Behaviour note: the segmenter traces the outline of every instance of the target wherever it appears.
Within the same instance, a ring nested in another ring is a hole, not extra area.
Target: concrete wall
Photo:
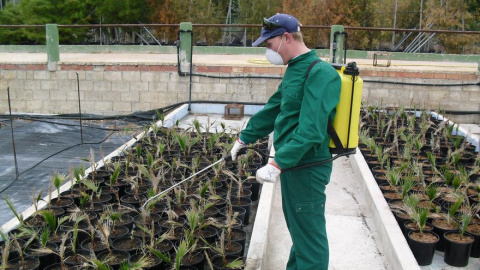
[[[78,113],[77,73],[79,81],[80,95],[82,111],[86,113],[105,115],[126,114],[136,111],[149,110],[180,102],[188,101],[189,95],[189,77],[182,77],[177,74],[177,66],[169,65],[164,66],[156,65],[114,65],[110,66],[74,65],[61,65],[58,71],[53,72],[47,71],[45,65],[4,65],[0,64],[0,88],[3,92],[0,96],[0,113],[8,113],[8,102],[6,88],[10,89],[12,112],[41,113]],[[236,101],[251,102],[265,102],[270,94],[274,91],[280,80],[254,79],[222,79],[198,77],[193,77],[192,90],[192,100]],[[195,72],[204,72],[210,75],[228,76],[233,74],[225,72],[223,67],[198,67]],[[280,76],[279,68],[276,75]]]

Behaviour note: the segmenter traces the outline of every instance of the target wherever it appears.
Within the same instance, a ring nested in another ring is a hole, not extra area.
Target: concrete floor
[[[375,242],[376,232],[366,224],[362,199],[358,192],[359,188],[358,180],[353,171],[347,158],[342,157],[333,162],[334,166],[330,182],[326,190],[327,199],[326,208],[327,232],[330,249],[330,262],[329,269],[335,270],[352,269],[362,270],[387,269],[388,264],[380,249]],[[267,257],[265,259],[265,270],[272,270],[285,269],[292,243],[286,226],[282,211],[280,186],[280,182],[275,188],[275,196],[270,224],[270,231],[268,235]]]

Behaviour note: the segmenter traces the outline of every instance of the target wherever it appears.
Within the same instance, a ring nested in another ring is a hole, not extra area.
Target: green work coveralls
[[[316,64],[311,70],[307,79],[306,74],[308,68],[313,61],[319,59],[313,50],[289,61],[284,77],[276,92],[272,95],[263,109],[251,117],[245,129],[241,131],[240,139],[247,143],[252,143],[274,131],[275,161],[283,170],[297,166],[331,158],[329,150],[329,142],[330,138],[327,132],[327,125],[329,116],[333,121],[336,106],[339,102],[341,83],[339,75],[331,65],[322,61]],[[328,242],[326,233],[325,208],[325,187],[329,182],[333,164],[329,162],[324,164],[291,171],[286,171],[281,174],[282,205],[285,218],[293,243],[286,269],[311,270],[328,269],[329,255]]]

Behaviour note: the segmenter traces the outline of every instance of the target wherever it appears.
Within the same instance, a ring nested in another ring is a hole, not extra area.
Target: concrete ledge
[[[268,242],[268,238],[273,207],[273,203],[275,199],[275,192],[277,183],[264,183],[262,187],[256,215],[249,246],[246,262],[245,270],[260,270],[265,268],[265,259],[267,256]],[[275,156],[275,150],[272,145],[270,152],[270,156]],[[273,144],[273,137],[270,135],[269,145]]]
[[[275,196],[275,184],[271,183],[265,183],[262,187],[261,194],[258,206],[249,246],[246,262],[245,270],[257,270],[264,268],[264,259],[266,255],[268,239],[267,240],[268,235],[272,206]]]
[[[377,230],[381,244],[384,248],[385,254],[392,269],[398,270],[402,269],[407,270],[420,270],[415,258],[409,247],[407,242],[396,221],[377,184],[362,154],[358,150],[357,153],[350,158],[351,166],[355,173],[362,181],[360,181],[361,191],[365,200],[366,208],[366,215],[371,217],[373,223]]]

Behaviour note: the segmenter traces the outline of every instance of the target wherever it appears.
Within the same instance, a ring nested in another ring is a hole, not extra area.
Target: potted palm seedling
[[[405,204],[409,210],[409,213],[415,225],[416,230],[411,230],[408,234],[408,243],[417,261],[420,266],[430,265],[432,262],[436,247],[439,240],[439,236],[431,231],[425,231],[426,226],[429,213],[429,209],[417,207],[419,200],[414,196],[410,196],[405,200]],[[405,227],[407,228],[407,224]]]
[[[459,267],[464,267],[468,265],[471,249],[472,245],[474,241],[474,237],[466,232],[469,224],[472,218],[470,214],[462,214],[459,221],[452,221],[458,229],[457,231],[449,232],[444,233],[445,241],[445,246],[444,261],[448,264],[452,266]]]

